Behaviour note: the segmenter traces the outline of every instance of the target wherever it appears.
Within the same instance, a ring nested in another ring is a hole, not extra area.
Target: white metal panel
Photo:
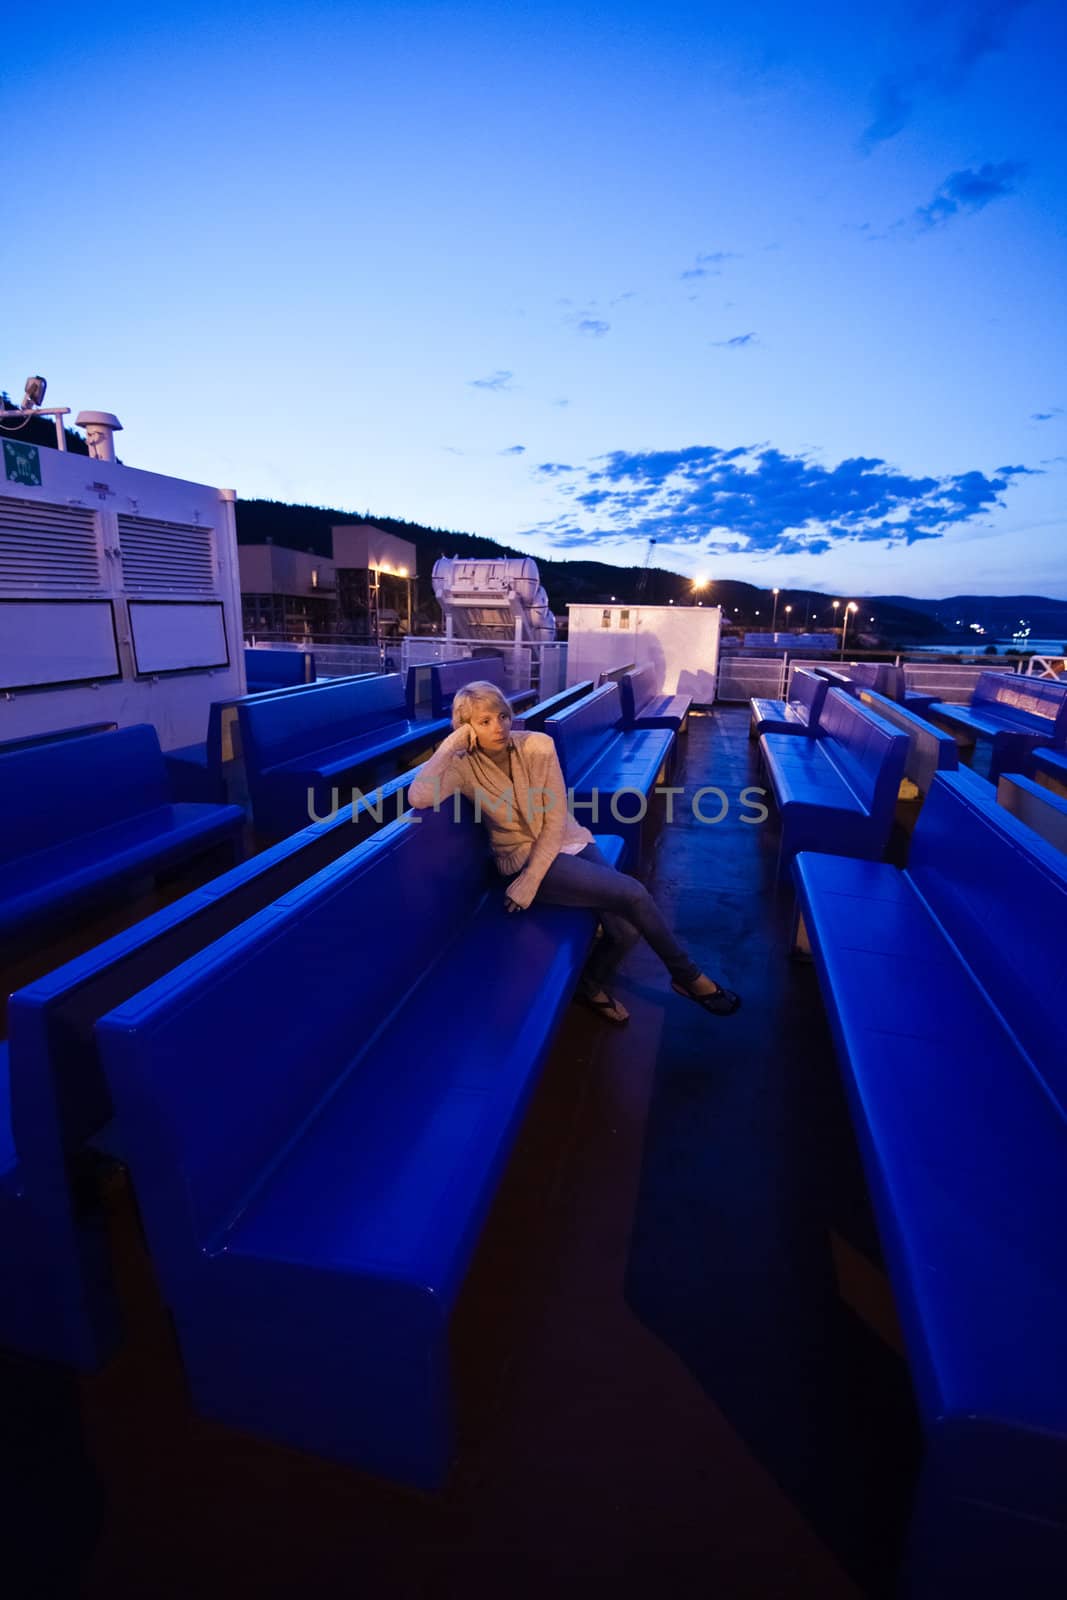
[[[94,512],[85,508],[5,495],[0,498],[0,595],[58,592],[69,594],[98,592],[102,586],[100,552]]]
[[[136,668],[139,674],[169,672],[188,669],[225,667],[229,662],[222,605],[216,602],[199,603],[191,602],[149,602],[130,600],[129,607],[131,632]]]
[[[120,670],[111,601],[103,600],[23,600],[0,598],[0,690],[100,681],[117,676]]]
[[[216,586],[212,527],[182,524],[154,518],[119,514],[117,519],[124,588],[131,593],[210,595]]]

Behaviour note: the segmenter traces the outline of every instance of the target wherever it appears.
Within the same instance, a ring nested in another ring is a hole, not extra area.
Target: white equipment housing
[[[205,739],[211,702],[245,693],[234,492],[169,478],[108,461],[18,442],[17,437],[0,441],[5,476],[0,481],[0,742],[92,722],[153,723],[165,750]]]
[[[458,638],[552,643],[556,635],[555,619],[540,581],[537,563],[530,558],[488,559],[440,558],[434,565],[432,578],[434,594],[443,611],[447,633]]]

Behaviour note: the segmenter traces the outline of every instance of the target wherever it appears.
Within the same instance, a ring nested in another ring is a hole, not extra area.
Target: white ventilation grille
[[[0,497],[0,590],[6,594],[27,593],[73,595],[98,592],[102,588],[94,512],[80,508],[12,498]]]
[[[119,514],[118,521],[124,588],[130,592],[198,596],[215,594],[212,528],[204,526],[189,525]]]

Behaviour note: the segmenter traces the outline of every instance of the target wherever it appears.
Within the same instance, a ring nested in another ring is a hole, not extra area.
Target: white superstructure
[[[244,693],[240,589],[236,550],[235,493],[163,476],[109,461],[27,444],[5,433],[0,445],[0,741],[100,721],[155,724],[165,749],[204,739],[211,701]]]

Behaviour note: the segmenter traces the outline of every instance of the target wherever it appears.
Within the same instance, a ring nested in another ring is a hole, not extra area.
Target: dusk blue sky
[[[18,397],[27,372],[45,373],[51,402],[116,410],[125,425],[119,451],[129,464],[270,497],[390,515],[501,537],[537,554],[587,554],[629,564],[657,537],[657,563],[688,573],[839,593],[1043,592],[1067,598],[1067,223],[1067,9],[1051,0],[933,0],[910,4],[486,4],[196,4],[50,10],[9,31],[4,89],[7,324],[0,383]]]

